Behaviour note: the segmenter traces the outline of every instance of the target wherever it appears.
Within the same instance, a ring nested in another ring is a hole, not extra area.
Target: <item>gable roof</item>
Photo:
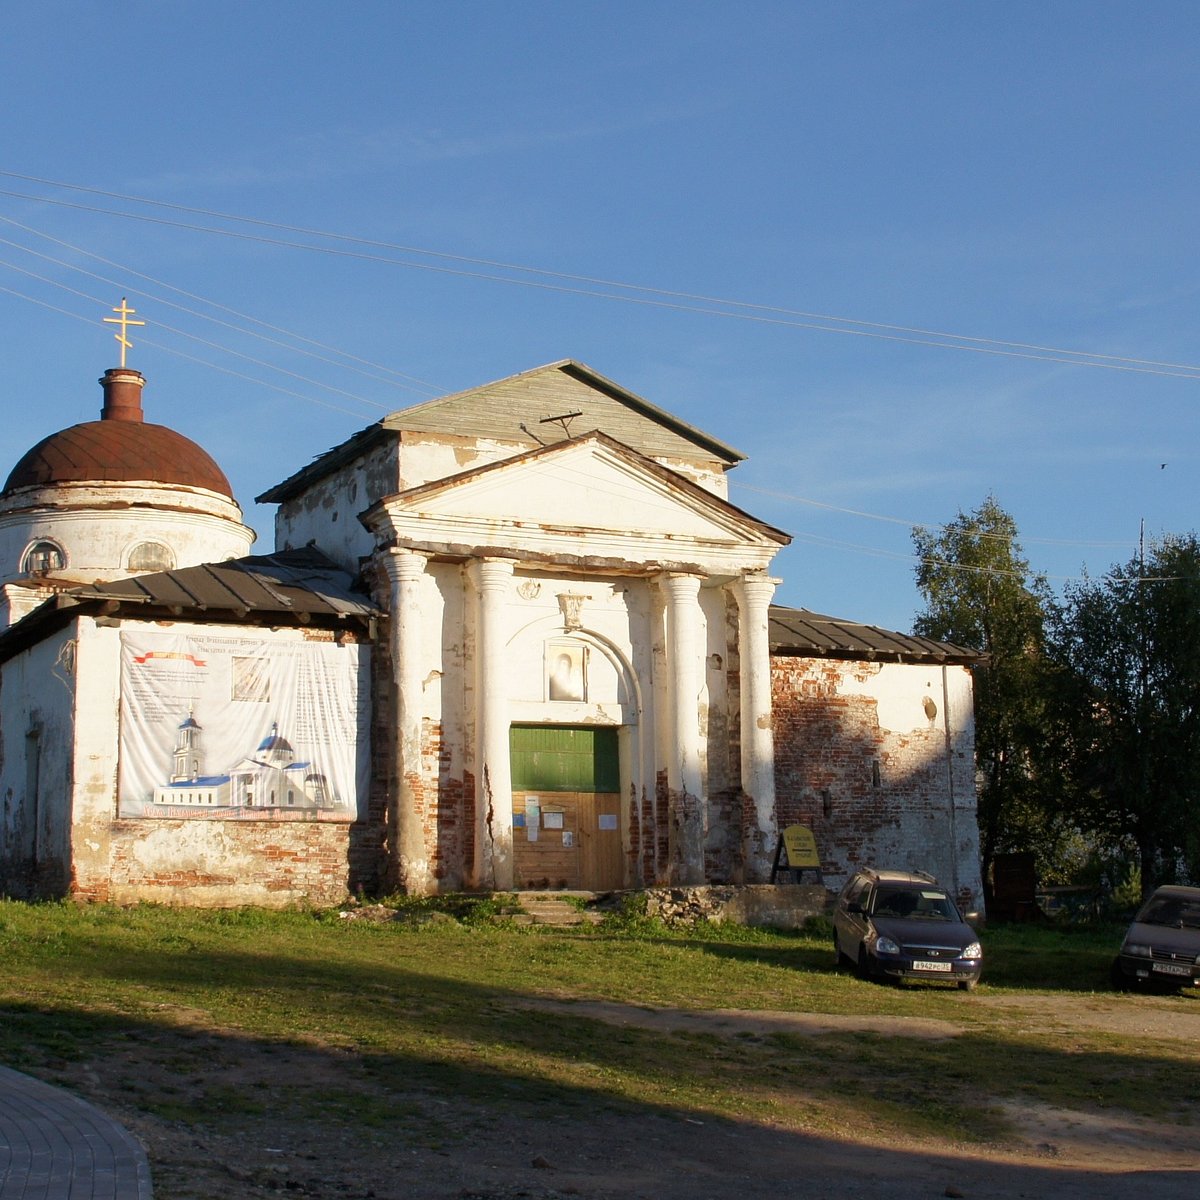
[[[61,591],[0,634],[0,663],[81,614],[177,620],[186,619],[259,625],[343,628],[350,624],[365,631],[379,610],[364,596],[352,590],[350,577],[320,552],[311,547],[80,586]]]
[[[468,390],[431,400],[386,416],[381,423],[388,429],[536,441],[565,440],[570,434],[555,439],[555,425],[542,426],[535,436],[521,424],[539,423],[583,407],[577,419],[580,428],[597,429],[647,455],[695,456],[697,452],[731,466],[745,459],[739,451],[624,388],[576,360],[564,359]]]
[[[533,446],[552,444],[570,439],[572,422],[577,430],[598,429],[646,456],[710,461],[728,470],[746,457],[739,451],[624,388],[578,361],[565,359],[477,387],[440,397],[397,411],[357,433],[256,498],[259,503],[282,503],[340,466],[364,454],[381,442],[409,432],[490,439]],[[564,427],[554,419],[568,416]]]
[[[887,630],[879,627],[841,619],[804,610],[772,605],[769,610],[768,633],[771,655],[857,660],[966,665],[980,665],[986,661],[987,655],[955,644]]]

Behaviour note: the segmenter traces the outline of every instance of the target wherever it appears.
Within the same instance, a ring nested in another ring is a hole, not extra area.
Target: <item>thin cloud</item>
[[[462,136],[449,129],[339,129],[301,136],[282,146],[273,143],[269,155],[253,153],[240,163],[228,162],[141,178],[130,189],[150,193],[189,191],[199,187],[229,189],[313,183],[434,162],[452,162],[535,152],[606,139],[710,116],[723,106],[713,100],[702,99],[630,112],[621,117],[556,128],[499,129],[487,136]],[[267,160],[286,165],[269,167],[261,164]]]

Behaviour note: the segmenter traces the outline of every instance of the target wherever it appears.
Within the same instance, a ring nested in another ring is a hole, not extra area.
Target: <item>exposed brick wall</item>
[[[724,884],[739,881],[742,870],[742,842],[748,809],[744,811],[744,796],[739,788],[728,788],[709,796],[708,807],[709,826],[705,850],[705,877],[711,884]]]
[[[293,903],[336,904],[346,899],[352,826],[336,822],[204,822],[221,829],[204,829],[205,843],[189,845],[188,838],[197,832],[198,821],[159,819],[153,820],[117,820],[111,826],[111,871],[108,880],[77,881],[71,892],[75,898],[120,903],[143,901],[215,906],[243,904],[282,906]],[[165,836],[180,840],[181,851],[175,863],[163,862],[157,869],[146,865],[148,860],[163,858],[157,849],[147,850],[147,843]]]
[[[667,770],[659,770],[656,776],[656,788],[652,820],[648,821],[651,837],[649,845],[650,852],[646,882],[667,883],[669,873],[669,836],[670,798]]]
[[[466,779],[453,775],[454,756],[441,723],[426,718],[422,730],[422,768],[419,797],[423,821],[425,844],[429,849],[433,872],[441,890],[462,888],[471,861],[467,852],[473,853],[473,784],[469,787]]]
[[[963,828],[957,849],[951,837],[952,776],[958,780],[954,819],[964,826],[975,818],[973,789],[960,783],[969,771],[970,736],[959,731],[949,763],[945,728],[931,718],[926,726],[897,731],[881,728],[878,699],[862,684],[881,669],[870,663],[780,657],[772,658],[777,810],[780,827],[799,822],[813,829],[828,885],[839,886],[856,867],[868,865],[933,871],[948,887],[956,877],[971,892],[978,875],[978,861],[967,861],[972,831]],[[890,668],[913,671],[913,706],[920,702],[923,677],[931,668]]]

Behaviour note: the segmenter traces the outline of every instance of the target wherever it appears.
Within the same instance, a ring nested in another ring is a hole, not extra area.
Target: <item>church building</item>
[[[729,502],[726,477],[742,454],[576,361],[566,360],[388,415],[266,490],[259,501],[277,505],[274,553],[247,557],[251,537],[223,474],[194,442],[142,419],[140,374],[122,368],[105,374],[102,418],[46,437],[12,468],[0,504],[0,891],[198,904],[335,902],[350,892],[623,888],[769,881],[782,828],[799,822],[812,830],[831,887],[861,864],[932,870],[971,907],[980,903],[970,650],[774,604],[773,558],[790,537]]]

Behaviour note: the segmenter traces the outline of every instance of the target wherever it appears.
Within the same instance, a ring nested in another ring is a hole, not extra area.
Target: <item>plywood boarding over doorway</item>
[[[511,733],[513,780],[515,878],[518,888],[615,889],[623,885],[623,873],[618,756],[618,731],[611,727],[514,726]]]

